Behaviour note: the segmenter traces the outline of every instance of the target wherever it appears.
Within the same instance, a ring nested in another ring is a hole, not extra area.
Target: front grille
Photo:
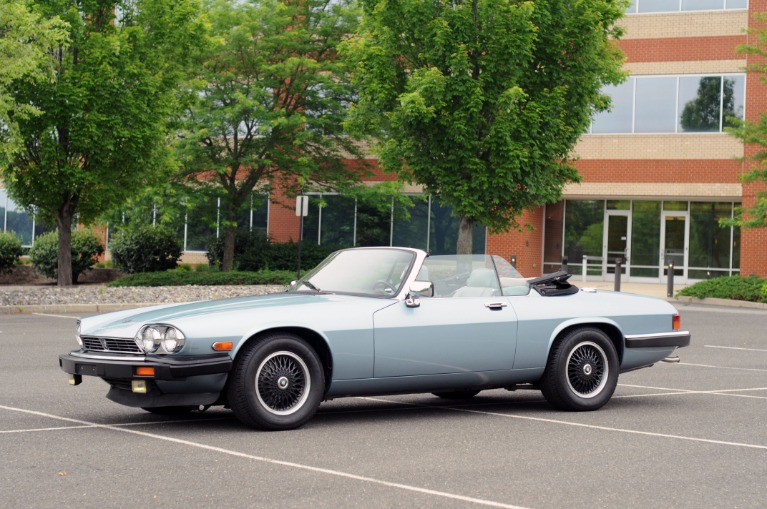
[[[121,353],[138,354],[142,353],[134,339],[112,338],[86,337],[81,337],[84,350],[88,351],[109,352]]]

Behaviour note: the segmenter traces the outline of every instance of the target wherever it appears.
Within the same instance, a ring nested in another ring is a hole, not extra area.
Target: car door
[[[374,316],[374,330],[375,350],[374,373],[375,378],[474,372],[512,369],[516,345],[517,325],[516,315],[507,297],[497,296],[442,298],[421,298],[419,307],[408,307],[403,301],[376,312]]]

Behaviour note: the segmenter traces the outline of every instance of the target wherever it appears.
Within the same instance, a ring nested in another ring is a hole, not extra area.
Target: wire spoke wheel
[[[546,368],[540,381],[540,388],[547,401],[556,408],[571,411],[591,411],[599,409],[609,401],[616,388],[620,364],[615,345],[605,332],[595,327],[579,327],[569,331],[557,340],[550,353]]]
[[[584,342],[577,345],[570,353],[567,360],[567,380],[570,388],[582,398],[591,398],[600,394],[606,384],[609,371],[607,357],[603,349],[593,342]]]
[[[311,378],[307,366],[299,356],[289,351],[279,351],[268,356],[260,365],[256,374],[256,392],[258,399],[267,411],[277,415],[288,415],[301,408],[308,396],[311,385]]]

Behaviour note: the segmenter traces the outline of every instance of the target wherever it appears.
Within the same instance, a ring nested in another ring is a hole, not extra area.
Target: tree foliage
[[[360,97],[353,110],[355,127],[378,137],[380,161],[384,169],[398,172],[403,178],[423,185],[426,191],[454,208],[461,217],[458,253],[471,253],[471,225],[478,220],[497,232],[520,226],[518,220],[524,210],[559,199],[564,185],[580,178],[568,159],[577,139],[587,130],[593,113],[607,109],[610,100],[600,91],[604,85],[622,82],[622,55],[612,41],[622,35],[615,23],[625,13],[626,2],[619,0],[459,0],[362,0],[364,15],[359,33],[346,45],[346,51],[355,60]]]
[[[767,112],[760,114],[758,121],[729,119],[736,126],[728,131],[746,144],[753,144],[759,148],[750,156],[750,160],[753,164],[749,171],[740,176],[741,180],[746,183],[767,184]],[[767,192],[763,188],[756,193],[756,201],[752,207],[746,209],[738,208],[738,218],[734,221],[721,220],[721,223],[726,225],[733,224],[747,228],[767,227]],[[756,63],[749,65],[748,70],[760,74],[762,83],[767,84],[767,40],[767,29],[760,28],[748,30],[755,43],[738,47],[739,52],[756,56]],[[767,20],[767,13],[760,13],[755,15],[757,21],[763,25]]]
[[[351,95],[348,65],[338,57],[336,47],[354,28],[358,18],[353,0],[306,0],[295,2],[276,0],[245,0],[238,2],[211,0],[207,4],[211,27],[209,44],[200,58],[190,92],[191,100],[185,114],[182,135],[178,145],[187,182],[198,187],[198,192],[221,198],[221,212],[224,234],[223,270],[231,270],[234,250],[237,211],[246,203],[254,189],[266,192],[278,185],[293,195],[310,189],[338,188],[356,180],[357,175],[344,160],[359,155],[354,141],[343,134],[342,123]]]
[[[42,219],[56,223],[60,232],[58,251],[58,284],[72,284],[71,229],[75,220],[87,224],[109,208],[156,181],[161,170],[170,166],[167,138],[168,121],[174,106],[174,92],[182,73],[181,65],[192,52],[200,35],[199,8],[196,0],[29,0],[30,11],[41,20],[61,20],[68,36],[39,63],[40,69],[53,69],[53,81],[42,81],[29,74],[16,77],[2,88],[14,103],[28,105],[40,113],[31,117],[12,112],[0,134],[3,144],[13,139],[24,141],[21,149],[0,161],[5,182],[14,200],[23,206],[37,211]]]
[[[19,147],[18,130],[15,119],[22,119],[40,113],[34,104],[15,101],[13,94],[9,93],[7,87],[16,80],[23,79],[36,82],[53,80],[53,69],[47,54],[54,48],[66,42],[67,36],[63,23],[58,18],[44,19],[37,13],[30,11],[25,0],[0,0],[0,126],[6,126],[0,138],[0,153],[9,158]]]

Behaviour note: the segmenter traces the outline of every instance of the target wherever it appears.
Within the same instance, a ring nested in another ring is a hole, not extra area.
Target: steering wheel
[[[396,287],[392,285],[392,284],[388,282],[383,280],[379,280],[374,283],[373,287],[373,291],[392,295],[396,293]]]

